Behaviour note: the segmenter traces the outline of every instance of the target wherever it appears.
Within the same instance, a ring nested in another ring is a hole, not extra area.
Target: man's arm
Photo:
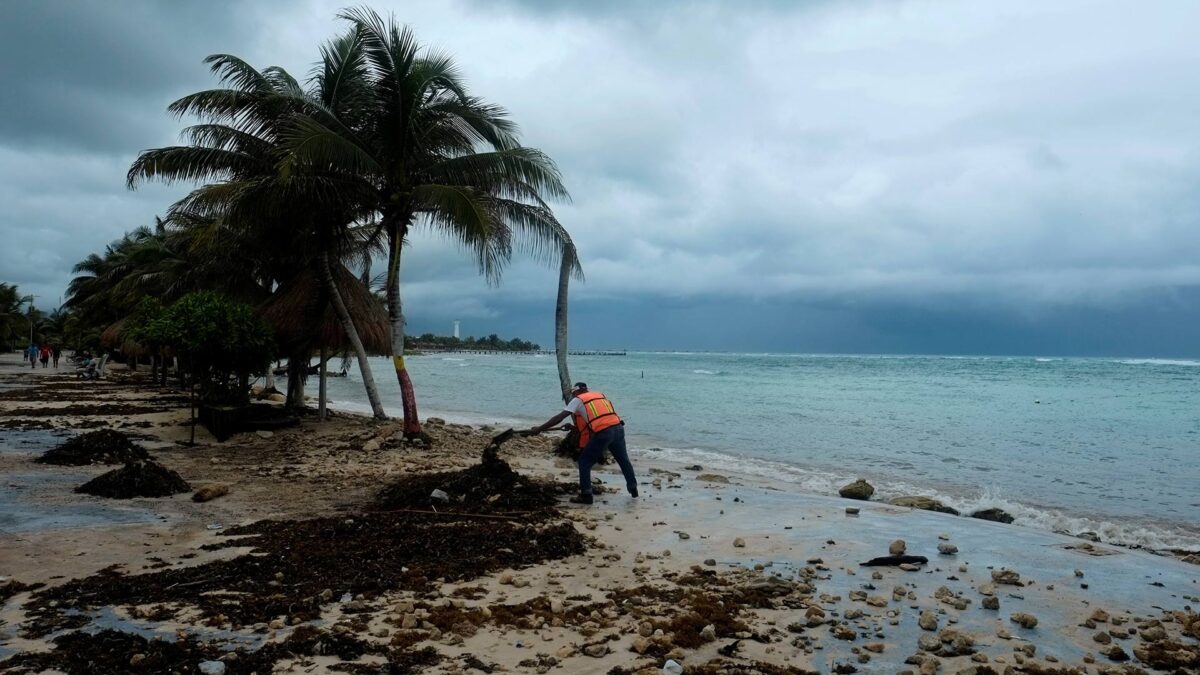
[[[563,410],[543,424],[531,428],[529,433],[532,435],[537,435],[557,426],[565,419],[571,415],[570,411]]]

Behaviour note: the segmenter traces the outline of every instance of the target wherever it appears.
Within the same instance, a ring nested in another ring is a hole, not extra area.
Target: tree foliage
[[[200,291],[186,295],[168,307],[159,309],[151,300],[143,303],[130,321],[130,336],[145,344],[170,348],[181,357],[192,380],[198,387],[201,399],[210,404],[248,404],[248,378],[265,373],[274,355],[274,343],[270,330],[248,305],[231,301],[220,294],[209,291]]]

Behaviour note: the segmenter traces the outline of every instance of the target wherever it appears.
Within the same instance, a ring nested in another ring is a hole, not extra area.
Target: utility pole
[[[29,312],[28,316],[30,324],[30,345],[34,344],[34,325],[33,321],[34,303],[37,295],[31,294],[28,296],[29,300]]]

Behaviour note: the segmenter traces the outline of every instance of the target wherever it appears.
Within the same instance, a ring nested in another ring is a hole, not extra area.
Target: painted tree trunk
[[[356,355],[364,385],[375,419],[380,420],[387,420],[365,350],[356,328],[334,280],[327,253],[321,253],[321,272],[328,292],[336,313]]]
[[[391,332],[392,356],[395,373],[400,387],[404,422],[403,434],[407,437],[418,437],[422,434],[413,385],[404,361],[405,343],[405,324],[399,290],[400,260],[403,237],[403,229],[392,235],[392,244],[389,256],[389,264],[387,290],[387,300]]]
[[[570,401],[571,383],[568,368],[568,295],[569,281],[575,260],[575,255],[573,245],[567,245],[564,250],[561,258],[558,291],[555,316],[555,349],[561,392],[564,403]]]

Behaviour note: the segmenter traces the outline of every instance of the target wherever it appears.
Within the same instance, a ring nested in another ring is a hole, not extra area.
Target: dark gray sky
[[[528,144],[547,150],[560,164],[575,202],[558,210],[579,244],[588,279],[573,292],[572,342],[584,347],[887,352],[1200,355],[1200,51],[1194,47],[1200,2],[1077,2],[583,2],[458,0],[372,4],[414,25],[421,39],[455,54],[475,93],[510,108]],[[231,52],[261,66],[279,64],[303,76],[317,57],[317,44],[341,28],[334,16],[346,1],[193,2],[8,0],[0,37],[0,278],[40,295],[39,307],[57,306],[74,262],[164,210],[183,187],[124,190],[124,173],[139,150],[175,142],[183,123],[165,115],[170,100],[213,83],[200,59],[213,52]],[[447,332],[454,318],[471,334],[500,333],[550,341],[556,272],[527,262],[513,264],[500,288],[487,289],[461,253],[439,240],[419,239],[408,254],[405,291],[413,330]]]

